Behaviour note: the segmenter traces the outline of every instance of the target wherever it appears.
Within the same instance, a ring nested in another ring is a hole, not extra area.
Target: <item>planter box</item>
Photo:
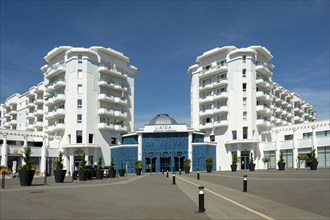
[[[109,178],[115,178],[116,176],[116,170],[114,170],[110,169],[109,172]]]
[[[238,165],[235,164],[231,165],[231,168],[232,172],[236,172],[237,170],[237,166]]]
[[[141,169],[136,169],[136,175],[141,175],[142,169],[140,168]]]
[[[255,171],[255,164],[249,164],[249,170],[251,171]]]
[[[285,169],[285,164],[287,163],[278,163],[278,166],[279,170],[284,171]]]
[[[184,167],[185,174],[189,174],[190,172],[190,167]]]
[[[316,161],[312,161],[310,164],[311,171],[312,170],[317,170],[318,162]]]
[[[94,171],[96,172],[96,179],[102,179],[103,177],[103,170],[98,170]]]
[[[126,170],[124,169],[119,169],[119,176],[122,177],[125,175]]]
[[[19,170],[18,173],[19,173],[20,185],[23,186],[31,186],[34,176],[35,172],[35,170]]]
[[[86,181],[87,179],[88,170],[80,170],[78,171],[79,175],[79,180],[82,181]]]
[[[55,182],[58,183],[63,183],[64,181],[67,170],[54,170],[54,174]]]
[[[212,171],[212,166],[207,166],[206,169],[207,169],[207,173],[211,173]]]

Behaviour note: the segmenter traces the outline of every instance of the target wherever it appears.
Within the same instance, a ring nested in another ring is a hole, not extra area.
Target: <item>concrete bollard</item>
[[[174,173],[172,177],[173,179],[173,185],[177,184],[176,183],[175,180],[175,175]]]
[[[201,179],[200,178],[200,174],[201,173],[197,172],[197,180]]]
[[[247,192],[247,175],[244,175],[243,182],[243,192]]]
[[[204,201],[204,194],[203,190],[204,188],[205,187],[201,186],[198,188],[200,189],[199,194],[199,213],[205,212]]]
[[[5,187],[5,174],[7,173],[3,172],[2,175],[2,189],[6,188]]]

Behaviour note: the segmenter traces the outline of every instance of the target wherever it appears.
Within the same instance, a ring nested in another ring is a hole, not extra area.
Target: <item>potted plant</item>
[[[249,170],[251,171],[255,171],[255,165],[253,156],[252,151],[250,155],[249,166]]]
[[[119,176],[122,177],[125,175],[126,170],[124,169],[122,161],[120,163]]]
[[[265,157],[261,160],[266,164],[267,170],[269,169],[269,165],[270,159],[269,157]]]
[[[59,154],[57,159],[56,157],[55,163],[55,167],[54,174],[55,182],[58,183],[63,183],[64,181],[67,170],[63,170],[63,157],[64,153],[61,151],[59,151]]]
[[[205,162],[206,164],[206,169],[208,173],[211,173],[212,171],[213,162],[213,158],[206,158]]]
[[[306,164],[306,159],[308,159],[308,156],[304,154],[300,154],[300,156],[299,154],[297,158],[299,162],[299,168],[305,168]]]
[[[96,172],[96,179],[102,179],[103,177],[102,162],[102,158],[101,155],[98,159],[97,167]]]
[[[24,167],[23,165],[19,171],[19,177],[21,186],[31,186],[34,176],[35,172],[35,168],[34,170],[32,166],[33,161],[31,158],[32,151],[30,146],[25,146],[23,149],[23,153],[22,157],[25,164]]]
[[[116,171],[114,167],[114,159],[112,156],[109,170],[109,178],[114,178],[116,175]]]
[[[86,168],[87,160],[86,162],[85,156],[86,156],[84,151],[81,157],[81,162],[78,173],[79,173],[79,180],[82,181],[86,181],[87,179],[88,170]]]
[[[136,175],[141,175],[142,169],[142,161],[141,160],[137,160],[136,159],[135,164]]]
[[[278,162],[278,166],[279,170],[283,171],[285,169],[285,165],[286,163],[284,161],[283,157],[283,153],[284,152],[280,151],[280,158]]]
[[[191,165],[191,160],[189,159],[185,159],[184,162],[184,169],[186,174],[189,174]]]
[[[311,170],[317,170],[318,162],[317,158],[316,157],[316,152],[315,154],[316,149],[313,147],[311,158],[310,166]]]
[[[234,154],[233,153],[232,162],[231,168],[232,172],[236,172],[237,170],[237,156],[238,155]]]

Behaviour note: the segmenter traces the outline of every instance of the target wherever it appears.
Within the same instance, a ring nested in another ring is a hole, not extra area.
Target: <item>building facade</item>
[[[56,142],[50,141],[47,147],[54,148],[60,148],[64,151],[66,168],[71,172],[78,163],[83,150],[90,165],[95,163],[99,157],[102,157],[105,163],[109,163],[109,145],[117,145],[121,139],[121,135],[134,130],[134,79],[137,73],[137,68],[131,65],[128,57],[121,53],[112,49],[94,46],[89,48],[78,48],[67,46],[61,46],[50,51],[44,58],[48,63],[41,68],[44,74],[44,81],[33,87],[23,95],[16,94],[8,98],[5,103],[1,105],[1,129],[23,130],[34,132],[42,132],[51,139],[55,137],[60,139],[60,146],[56,145]]]
[[[274,136],[267,140],[263,140],[263,133],[269,132],[278,127],[291,126],[297,124],[308,124],[314,122],[316,118],[316,111],[310,104],[304,101],[296,94],[289,91],[272,80],[274,65],[270,63],[272,56],[270,52],[266,48],[259,46],[253,46],[246,48],[237,48],[233,46],[228,46],[220,48],[216,48],[204,53],[196,58],[196,63],[187,70],[191,80],[191,118],[192,128],[205,132],[205,136],[206,140],[217,142],[217,170],[230,170],[231,161],[234,155],[237,155],[241,169],[249,169],[249,161],[252,156],[257,163],[257,169],[263,168],[262,159],[264,154],[262,149],[263,141],[269,142],[273,142]],[[326,130],[330,130],[326,127],[322,128]]]

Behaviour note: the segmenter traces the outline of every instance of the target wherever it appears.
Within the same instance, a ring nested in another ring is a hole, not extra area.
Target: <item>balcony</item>
[[[65,101],[65,94],[56,94],[58,95],[54,96],[53,101],[54,99],[54,103],[58,103],[64,101]]]
[[[47,93],[50,93],[54,91],[55,89],[54,85],[52,84],[50,85],[48,85],[45,90]]]
[[[9,113],[11,115],[17,115],[17,110],[16,109],[12,109]]]
[[[30,109],[30,107],[35,107],[35,105],[34,101],[29,101],[27,105]]]
[[[48,106],[54,105],[54,98],[49,98],[45,101],[45,105]]]
[[[286,106],[289,104],[284,100],[282,100],[281,105]]]
[[[216,94],[212,100],[213,101],[214,99],[214,101],[222,99],[228,99],[229,97],[228,92],[221,92],[220,94]]]
[[[99,123],[98,124],[98,129],[103,130],[114,130],[114,128],[113,124],[105,123],[106,122],[101,122]]]
[[[26,130],[30,131],[34,131],[34,125],[33,124],[29,124],[26,126]]]
[[[114,130],[116,131],[127,132],[127,126],[121,125],[114,125]]]
[[[114,116],[114,111],[111,109],[104,108],[100,108],[99,110],[98,108],[98,113],[99,115],[110,116]]]
[[[49,79],[59,75],[65,72],[65,64],[56,64],[52,66],[53,67],[48,68],[47,72],[43,75],[48,79]]]
[[[263,87],[269,90],[270,89],[272,88],[272,84],[267,80],[262,77],[257,77],[256,81],[256,85]]]
[[[106,67],[107,66],[100,66],[99,68],[99,72],[108,74],[124,79],[128,78],[127,77],[127,75],[126,74],[121,71],[123,70],[119,70],[119,67],[118,69]]]
[[[66,84],[64,80],[62,79],[58,80],[58,81],[54,83],[54,88],[57,89],[64,87],[65,87]]]
[[[228,79],[222,79],[218,80],[215,84],[215,86],[224,86],[228,85]]]
[[[29,112],[29,113],[26,117],[27,119],[31,119],[35,117],[34,114],[34,112]]]
[[[125,85],[118,84],[111,82],[109,82],[105,80],[100,80],[98,83],[99,86],[102,87],[108,88],[121,91],[127,91],[127,87],[123,86]]]
[[[287,108],[289,108],[289,109],[293,107],[292,104],[288,103]]]
[[[58,123],[54,126],[54,130],[53,128],[54,132],[58,131],[62,131],[65,130],[65,124],[63,123]]]
[[[218,113],[225,113],[229,111],[229,107],[227,106],[220,106],[222,107],[213,110],[215,114]]]
[[[114,111],[114,116],[119,118],[126,119],[127,117],[127,113],[126,112],[118,111]]]
[[[263,75],[267,77],[271,77],[272,75],[272,74],[266,63],[257,63],[256,66],[256,71]]]
[[[288,112],[285,110],[284,109],[281,113],[282,116],[284,116],[288,115]]]
[[[57,109],[53,112],[53,116],[55,117],[64,116],[66,111],[64,110],[66,109],[60,108],[58,109]]]
[[[200,128],[201,130],[204,129],[209,129],[213,128],[213,124],[211,121],[210,123],[200,124]]]
[[[278,125],[281,125],[283,122],[284,121],[280,118],[277,118],[275,123]]]
[[[44,118],[48,120],[54,117],[54,112],[46,112]]]
[[[208,97],[200,98],[199,102],[200,100],[200,104],[210,102],[214,101],[213,100],[213,96],[206,96]]]
[[[114,103],[115,101],[114,102],[114,97],[109,95],[109,96],[106,94],[102,93],[98,95],[98,100],[101,101],[109,102]]]
[[[43,128],[43,122],[42,121],[39,121],[35,122],[33,126],[35,127],[33,128]]]
[[[210,89],[214,88],[213,87],[213,83],[208,83],[210,84],[203,85],[199,87],[199,90],[202,91]]]
[[[269,94],[268,94],[263,91],[257,91],[256,93],[256,97],[257,99],[269,102],[272,100]]]
[[[287,118],[292,118],[293,116],[293,115],[290,111],[287,116]]]
[[[16,119],[14,120],[9,121],[9,125],[17,125],[17,120]]]
[[[214,123],[214,127],[218,128],[221,127],[227,127],[229,124],[228,120],[222,120],[220,121],[215,121]]]
[[[127,100],[119,97],[115,97],[114,100],[115,103],[123,105],[127,105]]]
[[[213,114],[213,109],[206,109],[208,110],[204,110],[200,111],[199,115],[202,117],[203,116],[209,116]]]
[[[6,112],[3,116],[3,118],[10,118],[11,117],[10,112]]]
[[[32,114],[35,116],[39,116],[44,114],[44,113],[43,109],[38,109]]]
[[[47,126],[45,129],[46,134],[47,133],[51,133],[54,132],[54,127],[56,126],[53,125],[49,125],[51,126]]]
[[[227,65],[216,65],[218,66],[213,66],[209,69],[208,70],[204,70],[199,74],[200,78],[205,78],[216,74],[223,73],[227,72],[228,70],[228,69]]]
[[[259,113],[264,113],[262,114],[270,113],[270,108],[266,107],[268,106],[261,105],[257,105],[256,108],[256,112]]]
[[[41,97],[42,98],[38,98],[35,100],[35,104],[38,104],[36,105],[44,103],[44,99]]]
[[[258,119],[257,118],[256,123],[257,126],[266,127],[270,127],[271,126],[271,122],[264,119]]]

